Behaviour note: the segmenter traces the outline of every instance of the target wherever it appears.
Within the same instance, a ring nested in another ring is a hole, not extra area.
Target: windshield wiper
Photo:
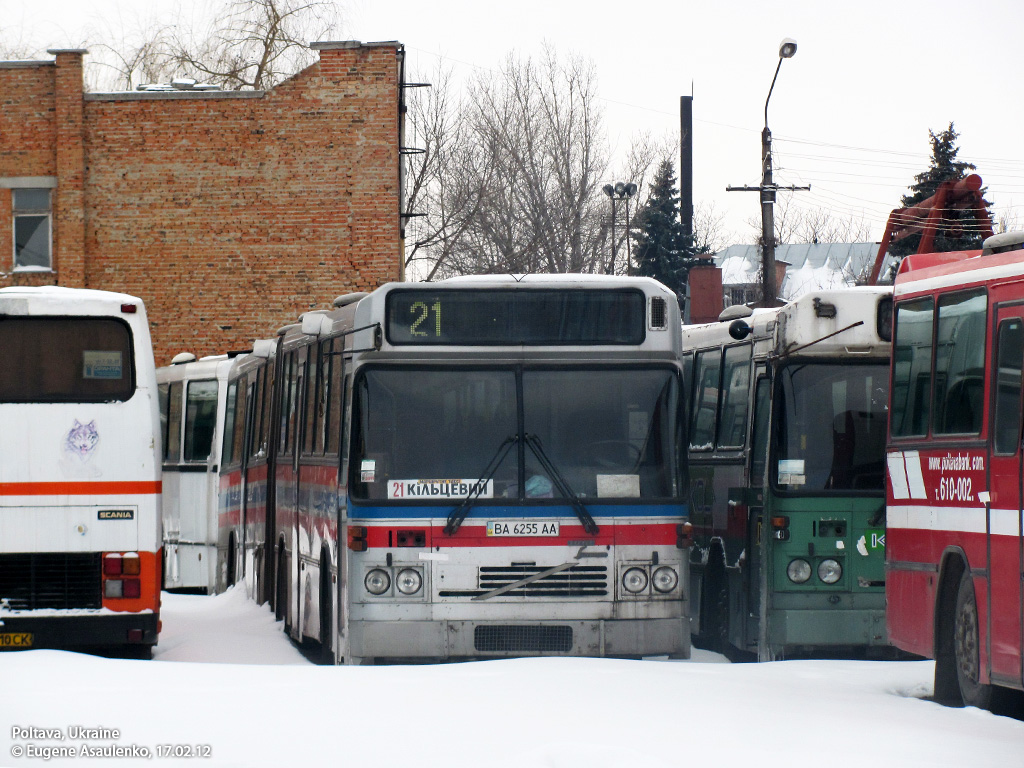
[[[444,531],[446,535],[454,535],[457,531],[470,511],[474,502],[482,493],[512,446],[518,442],[518,435],[511,435],[502,442],[473,489],[467,495],[460,505],[449,514]]]
[[[599,528],[593,518],[589,513],[580,499],[554,465],[544,450],[537,435],[527,434],[524,441],[531,449],[544,469],[549,475],[562,495],[568,499],[585,530],[588,534],[595,535],[599,532]]]

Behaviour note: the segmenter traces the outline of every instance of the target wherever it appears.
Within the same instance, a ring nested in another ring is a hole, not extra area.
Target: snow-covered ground
[[[374,766],[443,766],[447,768],[657,766],[862,767],[902,766],[1011,767],[1024,765],[1024,723],[973,709],[948,709],[924,700],[931,692],[931,662],[792,661],[767,664],[729,664],[720,656],[696,651],[690,663],[540,658],[443,665],[327,668],[312,665],[287,642],[267,610],[247,602],[240,588],[215,598],[164,595],[163,634],[153,662],[114,660],[62,652],[38,651],[0,654],[0,766],[58,765]],[[152,757],[79,756],[81,745],[148,749]],[[30,744],[36,749],[75,747],[75,758],[28,757]],[[74,727],[117,729],[116,738],[73,738]],[[161,757],[162,752],[188,750],[210,757]],[[26,728],[56,730],[46,736],[24,734]]]

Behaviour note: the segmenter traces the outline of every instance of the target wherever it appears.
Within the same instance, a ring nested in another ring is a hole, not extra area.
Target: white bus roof
[[[781,307],[770,309],[755,309],[752,315],[743,321],[753,330],[747,340],[753,339],[758,354],[782,354],[810,344],[799,353],[810,356],[862,355],[867,356],[888,356],[890,344],[879,337],[877,327],[879,302],[892,294],[892,286],[864,286],[810,292]],[[740,343],[729,335],[730,321],[683,326],[683,350],[687,351],[725,344]]]

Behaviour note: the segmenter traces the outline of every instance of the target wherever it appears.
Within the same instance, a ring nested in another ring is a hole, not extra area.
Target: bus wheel
[[[227,555],[227,563],[226,567],[227,571],[225,588],[229,588],[235,584],[236,580],[236,545],[234,531],[229,536]]]
[[[974,588],[969,569],[965,571],[959,584],[954,617],[953,645],[957,678],[964,705],[986,709],[990,708],[992,701],[992,686],[981,683],[981,667],[980,663],[978,613]]]
[[[275,578],[276,583],[275,596],[275,617],[277,621],[284,621],[284,626],[286,634],[290,634],[287,599],[288,595],[288,575],[285,571],[286,563],[282,544],[278,549]]]
[[[321,557],[320,570],[320,627],[319,631],[320,653],[320,664],[334,665],[334,657],[332,643],[332,600],[331,591],[330,564],[326,555]]]
[[[703,583],[701,629],[702,644],[709,650],[721,653],[725,653],[728,643],[728,626],[729,604],[728,584],[723,562],[716,557],[711,566],[705,572]]]

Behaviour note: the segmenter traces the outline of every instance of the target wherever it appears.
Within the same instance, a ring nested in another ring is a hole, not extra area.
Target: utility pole
[[[779,62],[765,104],[761,147],[762,163],[762,178],[759,186],[726,187],[727,191],[758,191],[760,195],[762,222],[761,299],[760,305],[764,307],[775,307],[778,289],[775,274],[775,254],[776,242],[775,238],[773,208],[778,190],[801,191],[810,190],[811,186],[777,186],[773,180],[773,169],[771,132],[768,126],[768,105],[783,59],[792,57],[795,53],[797,46],[795,41],[788,38],[781,42],[779,52]]]

